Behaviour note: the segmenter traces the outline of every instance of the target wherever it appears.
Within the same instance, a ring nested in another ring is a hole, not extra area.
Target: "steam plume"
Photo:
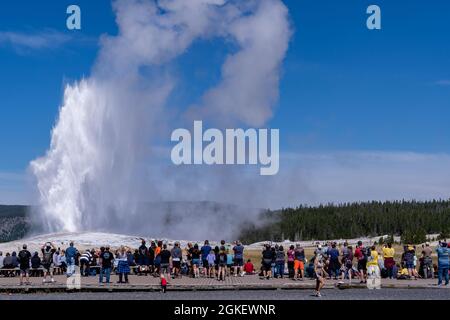
[[[198,117],[208,117],[212,122],[261,126],[271,117],[277,98],[281,64],[287,49],[290,35],[287,9],[280,0],[267,0],[238,2],[221,0],[161,0],[157,2],[148,0],[117,0],[113,4],[119,31],[117,36],[102,36],[99,56],[90,76],[66,87],[59,116],[51,135],[51,145],[45,156],[30,163],[30,169],[36,178],[41,208],[40,218],[48,231],[114,230],[126,231],[142,224],[143,220],[163,223],[167,212],[159,208],[142,209],[139,205],[142,201],[181,200],[184,186],[194,184],[199,173],[196,169],[183,171],[184,183],[175,183],[180,172],[162,162],[160,155],[161,146],[168,142],[170,136],[166,134],[171,122],[181,120],[188,108],[175,115],[167,110],[167,101],[176,85],[177,80],[170,67],[172,61],[183,54],[196,40],[220,37],[237,45],[238,51],[228,55],[222,67],[222,79],[216,86],[209,89],[198,99],[199,103],[188,111]],[[249,186],[236,173],[229,175],[220,169],[211,174],[206,169],[203,178],[207,175],[215,181],[227,181],[212,194],[208,194],[208,188],[189,190],[190,200],[210,200],[230,199],[221,196],[221,192],[236,192]],[[176,227],[178,237],[185,236],[183,232],[193,235],[189,223],[198,225],[198,221],[184,221],[185,228]],[[148,233],[158,234],[163,229],[156,223],[149,223]],[[226,215],[236,215],[232,220],[237,224],[239,212],[227,209]],[[221,229],[224,236],[232,231]]]

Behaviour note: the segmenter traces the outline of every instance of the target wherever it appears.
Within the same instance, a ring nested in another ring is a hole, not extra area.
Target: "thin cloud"
[[[51,49],[57,48],[69,42],[72,38],[71,36],[54,30],[46,30],[41,32],[33,33],[16,32],[8,31],[0,31],[0,45],[6,45],[11,46],[16,49],[32,49],[34,50]]]
[[[440,80],[435,82],[435,85],[442,86],[450,86],[450,80],[444,79],[446,80]]]

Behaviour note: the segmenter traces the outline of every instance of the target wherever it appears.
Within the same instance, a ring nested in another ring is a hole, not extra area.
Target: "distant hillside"
[[[13,205],[0,205],[0,242],[6,242],[16,240],[24,237],[26,233],[30,230],[31,223],[29,217],[26,215],[28,208],[27,206]]]
[[[240,238],[247,243],[270,240],[277,241],[289,239],[293,241],[302,240],[325,239],[348,239],[360,237],[387,235],[399,235],[406,242],[420,243],[424,241],[426,234],[441,234],[441,237],[449,237],[450,231],[450,200],[434,200],[425,202],[409,201],[348,203],[337,205],[331,204],[314,207],[302,206],[267,212],[261,215],[258,221],[258,225],[249,224],[242,230]]]

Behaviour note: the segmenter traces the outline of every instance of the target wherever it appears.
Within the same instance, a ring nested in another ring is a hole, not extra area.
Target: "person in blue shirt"
[[[75,267],[76,261],[75,261],[77,257],[78,251],[74,246],[74,242],[70,242],[69,246],[66,250],[65,253],[67,268],[67,274],[66,272],[67,277],[68,277],[72,276],[75,272]]]
[[[244,264],[243,260],[244,256],[244,248],[240,241],[238,240],[233,248],[234,254],[234,276],[237,277],[238,275],[242,276],[244,275],[243,268]]]
[[[203,245],[200,250],[201,254],[202,262],[203,269],[205,277],[207,277],[209,268],[208,258],[207,258],[209,254],[212,249],[210,245],[208,240],[205,240]]]
[[[440,242],[438,248],[437,246],[436,250],[438,257],[438,286],[442,286],[442,280],[445,279],[445,285],[448,286],[449,284],[449,263],[450,265],[449,256],[449,252],[450,252],[446,242]]]

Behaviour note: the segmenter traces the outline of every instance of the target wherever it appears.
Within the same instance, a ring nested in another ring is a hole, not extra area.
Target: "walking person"
[[[68,277],[72,276],[75,272],[75,267],[76,259],[78,254],[78,250],[74,247],[74,243],[72,242],[70,242],[69,247],[66,249],[65,254],[66,261],[65,262],[67,266],[67,274],[66,272],[67,277]]]
[[[129,272],[130,274],[130,267],[128,261],[128,257],[126,248],[122,245],[117,255],[118,264],[117,267],[117,272],[119,276],[118,284],[119,283],[127,283],[129,282],[128,277]]]
[[[55,281],[53,277],[53,257],[56,252],[56,248],[51,242],[47,242],[41,249],[42,255],[43,255],[42,264],[44,268],[44,277],[42,282],[46,284],[47,278],[49,275],[51,277],[50,282],[54,284]]]
[[[167,287],[167,283],[168,283],[166,278],[165,278],[164,274],[161,274],[160,277],[161,292],[164,293],[166,293]]]
[[[450,251],[448,247],[448,245],[445,241],[443,242],[439,242],[439,245],[436,249],[436,250],[438,257],[438,286],[442,286],[442,281],[445,280],[445,286],[449,286],[449,264],[450,266],[449,255]]]
[[[343,253],[342,262],[342,282],[348,277],[350,285],[352,281],[353,263],[353,257],[354,257],[353,253],[352,246],[348,246],[347,243],[346,243],[342,252]]]
[[[330,279],[333,273],[334,275],[334,279],[337,280],[340,273],[341,266],[339,260],[339,251],[336,247],[336,242],[331,243],[331,250],[330,248],[327,252],[329,257],[329,265],[330,273],[329,275]]]
[[[101,269],[99,275],[99,283],[103,285],[103,277],[105,274],[106,282],[106,283],[110,283],[110,279],[111,271],[114,259],[114,256],[110,251],[109,245],[104,248],[100,248],[103,249],[99,257],[101,266]]]
[[[31,253],[27,250],[27,246],[25,243],[22,248],[24,248],[19,252],[18,257],[18,258],[20,273],[20,284],[18,285],[23,285],[24,276],[26,279],[26,284],[30,284],[29,276],[30,266]]]

